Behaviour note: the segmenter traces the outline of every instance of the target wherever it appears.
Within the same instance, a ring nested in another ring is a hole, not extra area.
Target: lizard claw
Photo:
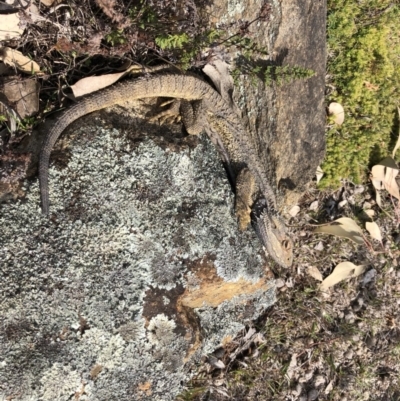
[[[167,122],[172,123],[177,123],[181,121],[180,106],[180,101],[177,99],[173,99],[162,103],[160,107],[164,107],[170,105],[166,110],[161,111],[154,116],[149,119],[149,121],[153,122],[155,121],[159,121],[161,125]]]

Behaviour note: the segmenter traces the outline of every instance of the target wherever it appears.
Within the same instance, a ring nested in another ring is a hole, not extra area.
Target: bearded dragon
[[[293,242],[288,235],[283,221],[278,211],[274,194],[262,165],[240,118],[218,92],[209,84],[196,76],[176,73],[159,73],[152,76],[124,81],[95,93],[84,98],[64,112],[47,135],[42,146],[40,157],[39,176],[42,207],[43,213],[47,215],[49,210],[48,172],[50,154],[55,143],[63,131],[75,120],[94,111],[122,103],[129,99],[137,99],[163,97],[175,99],[172,107],[158,115],[159,118],[166,118],[179,112],[188,134],[197,135],[205,130],[220,152],[236,185],[236,202],[235,207],[240,229],[245,229],[251,221],[251,215],[253,211],[253,221],[256,231],[269,254],[280,266],[289,267],[292,263]]]

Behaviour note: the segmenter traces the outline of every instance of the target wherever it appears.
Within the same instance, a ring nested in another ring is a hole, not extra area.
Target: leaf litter
[[[400,281],[396,272],[399,266],[392,262],[395,268],[384,270],[385,264],[372,255],[368,261],[374,268],[366,273],[362,281],[353,280],[348,287],[336,286],[330,287],[332,292],[331,298],[321,298],[315,291],[315,283],[307,280],[318,279],[330,272],[333,260],[337,264],[339,255],[343,252],[346,258],[352,256],[356,259],[360,257],[348,241],[343,241],[333,236],[326,240],[322,252],[326,252],[327,256],[313,252],[307,241],[312,240],[314,234],[303,229],[305,236],[299,236],[301,245],[297,249],[296,272],[278,271],[279,276],[284,278],[283,282],[288,284],[282,286],[278,303],[261,324],[264,332],[273,334],[262,344],[255,344],[243,350],[243,357],[250,369],[256,372],[260,368],[258,376],[254,377],[251,386],[246,385],[246,381],[231,381],[232,386],[224,394],[232,399],[242,399],[239,395],[245,386],[250,393],[254,389],[254,397],[249,394],[248,399],[260,399],[260,394],[270,388],[274,391],[274,399],[313,399],[316,393],[322,399],[324,394],[329,395],[329,400],[339,400],[346,396],[356,400],[357,380],[360,380],[360,370],[353,368],[364,364],[369,368],[372,364],[389,369],[397,369],[390,351],[391,333],[387,334],[385,318],[381,318],[383,311],[376,309],[373,303],[368,303],[369,298],[389,300],[395,299],[395,289],[400,286]],[[385,383],[392,384],[394,375],[388,374],[384,382],[378,374],[376,381],[374,376],[364,383],[371,391],[375,391],[370,399],[377,399],[388,391]],[[117,25],[124,23],[124,18],[119,18],[115,1],[98,2],[100,7]],[[333,225],[338,224],[344,232],[343,236],[361,245],[362,231],[351,229],[343,221]],[[291,355],[296,355],[291,364],[291,383],[278,389],[273,386],[280,381]],[[248,356],[255,355],[254,346],[267,348],[267,352],[253,364]],[[42,57],[38,57],[36,61],[48,60],[46,54],[56,42],[47,42],[43,46]],[[396,314],[396,305],[388,301],[384,307],[384,314],[391,315]],[[300,221],[306,216],[299,211],[308,209],[304,204],[299,204],[299,210],[292,218],[294,222]],[[353,335],[341,326],[343,321],[352,322],[358,333]],[[379,288],[373,279],[377,275],[389,284]],[[386,170],[383,176],[381,188],[385,188],[384,181],[393,182]],[[346,278],[352,277],[357,271],[350,266],[346,271]],[[379,347],[374,346],[374,338],[381,333],[385,334],[379,339]],[[218,357],[218,366],[226,365],[224,357]],[[353,260],[355,266],[359,266],[363,260]],[[99,75],[101,71],[94,68],[92,73]],[[31,73],[35,68],[28,68],[25,73]],[[348,211],[349,205],[343,204],[344,209]],[[335,365],[330,364],[328,360],[335,360]],[[337,244],[341,244],[339,248],[332,250]],[[312,269],[303,266],[319,266]],[[394,244],[392,240],[388,239],[388,244]],[[69,75],[72,70],[64,69]],[[88,33],[93,34],[93,30],[89,28]],[[310,223],[307,219],[302,226]],[[388,255],[384,254],[384,260],[388,259]],[[373,330],[368,323],[373,322]],[[385,205],[384,197],[380,203]],[[234,398],[236,389],[238,396]],[[72,48],[69,52],[77,51]],[[77,46],[75,41],[72,46]]]

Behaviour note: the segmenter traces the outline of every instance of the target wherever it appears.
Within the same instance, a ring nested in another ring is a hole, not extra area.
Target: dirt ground
[[[399,361],[400,353],[399,303],[400,299],[399,207],[397,202],[384,192],[381,208],[376,204],[374,191],[369,183],[359,186],[344,180],[340,189],[320,192],[314,183],[306,186],[323,154],[324,142],[320,129],[323,119],[323,85],[325,60],[313,58],[313,63],[320,66],[312,85],[303,81],[277,88],[274,102],[279,105],[288,104],[286,109],[275,106],[277,130],[283,135],[302,135],[294,127],[310,134],[299,142],[293,141],[291,148],[304,150],[301,157],[284,169],[290,160],[283,158],[273,166],[280,172],[279,186],[288,200],[291,189],[303,194],[298,202],[299,210],[287,219],[295,242],[295,260],[292,268],[287,270],[272,265],[271,270],[278,282],[279,291],[277,304],[230,344],[205,358],[180,400],[334,400],[349,401],[358,400],[391,401],[400,399]],[[5,129],[0,134],[1,200],[23,196],[23,179],[35,175],[39,141],[32,141],[32,132],[47,116],[67,103],[64,86],[86,76],[104,74],[125,68],[128,63],[156,64],[167,60],[173,63],[183,54],[180,50],[160,50],[153,39],[168,26],[171,32],[187,31],[190,37],[201,30],[203,19],[197,12],[199,6],[183,1],[173,4],[169,1],[120,3],[109,1],[60,4],[52,8],[38,2],[31,11],[18,13],[25,30],[18,39],[2,40],[2,45],[16,49],[39,63],[41,73],[33,76],[13,67],[2,74],[3,87],[18,83],[14,105],[24,117],[15,132]],[[374,219],[382,233],[382,241],[373,240],[363,231],[364,243],[357,245],[349,239],[314,233],[315,225],[330,222],[341,217],[351,217],[363,228],[369,219],[364,210],[374,210]],[[320,292],[316,269],[325,279],[339,263],[347,261],[365,266],[364,273],[358,277],[345,280],[324,292]],[[305,19],[299,22],[305,31],[311,26],[315,38],[324,33],[325,13],[324,2],[306,2],[308,6],[301,9]],[[307,52],[288,52],[282,41],[285,36],[294,33],[288,24],[281,34],[279,59],[298,64]],[[287,9],[285,15],[292,15],[290,23],[294,23],[295,2],[283,2]],[[193,55],[192,66],[201,66],[201,51]],[[308,45],[315,50],[322,44],[311,40]],[[285,148],[272,145],[277,154],[284,154]],[[246,31],[246,25],[238,22],[237,31]],[[262,126],[262,120],[256,120],[255,131]],[[297,179],[289,182],[290,170]],[[314,99],[314,105],[308,103],[303,99]],[[321,19],[310,18],[317,12]],[[307,166],[300,162],[308,158]],[[21,85],[28,87],[21,93]]]

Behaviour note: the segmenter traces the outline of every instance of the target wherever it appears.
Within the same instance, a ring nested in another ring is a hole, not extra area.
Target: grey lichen
[[[178,281],[185,269],[179,261],[177,261],[173,255],[166,255],[161,252],[156,252],[153,258],[150,263],[150,268],[152,279],[157,287],[169,290],[175,287]]]
[[[26,199],[2,205],[0,219],[0,313],[2,320],[0,331],[0,398],[12,396],[15,401],[30,400],[66,400],[78,393],[81,401],[132,400],[139,393],[142,400],[171,400],[182,388],[182,382],[189,379],[183,361],[190,346],[178,328],[178,319],[171,309],[175,302],[173,294],[189,282],[191,287],[198,285],[194,274],[188,271],[191,261],[215,254],[219,275],[232,281],[241,276],[252,279],[260,276],[259,256],[261,249],[252,231],[239,236],[233,209],[233,196],[218,156],[211,143],[204,137],[195,149],[175,153],[161,148],[148,138],[135,148],[128,136],[116,130],[86,129],[72,145],[67,168],[50,167],[51,217],[47,218],[40,213],[38,181],[26,184]],[[194,353],[190,363],[219,344],[226,335],[234,335],[243,324],[243,307],[239,301],[228,302],[215,309],[205,308],[197,311],[205,335],[202,345]],[[164,291],[159,304],[170,312],[157,311],[145,321],[144,302],[153,289]],[[273,298],[273,293],[248,296],[256,306],[247,315],[253,319]],[[93,367],[98,367],[98,374],[93,375]]]
[[[152,318],[147,328],[148,332],[148,338],[150,342],[158,347],[163,347],[168,346],[175,340],[176,336],[174,332],[176,325],[174,321],[169,319],[164,314],[160,314]]]
[[[264,273],[262,267],[262,259],[260,255],[254,251],[256,245],[251,243],[254,241],[254,237],[250,235],[248,230],[247,232],[241,233],[234,238],[223,238],[217,251],[217,257],[215,263],[218,275],[227,281],[238,281],[241,277],[249,281],[256,281],[260,279]]]
[[[45,401],[51,401],[55,400],[66,401],[70,399],[75,393],[79,392],[82,385],[80,375],[77,371],[72,370],[70,366],[64,366],[59,363],[55,363],[52,367],[44,372],[40,381],[42,385],[41,389],[42,389],[41,399]]]

